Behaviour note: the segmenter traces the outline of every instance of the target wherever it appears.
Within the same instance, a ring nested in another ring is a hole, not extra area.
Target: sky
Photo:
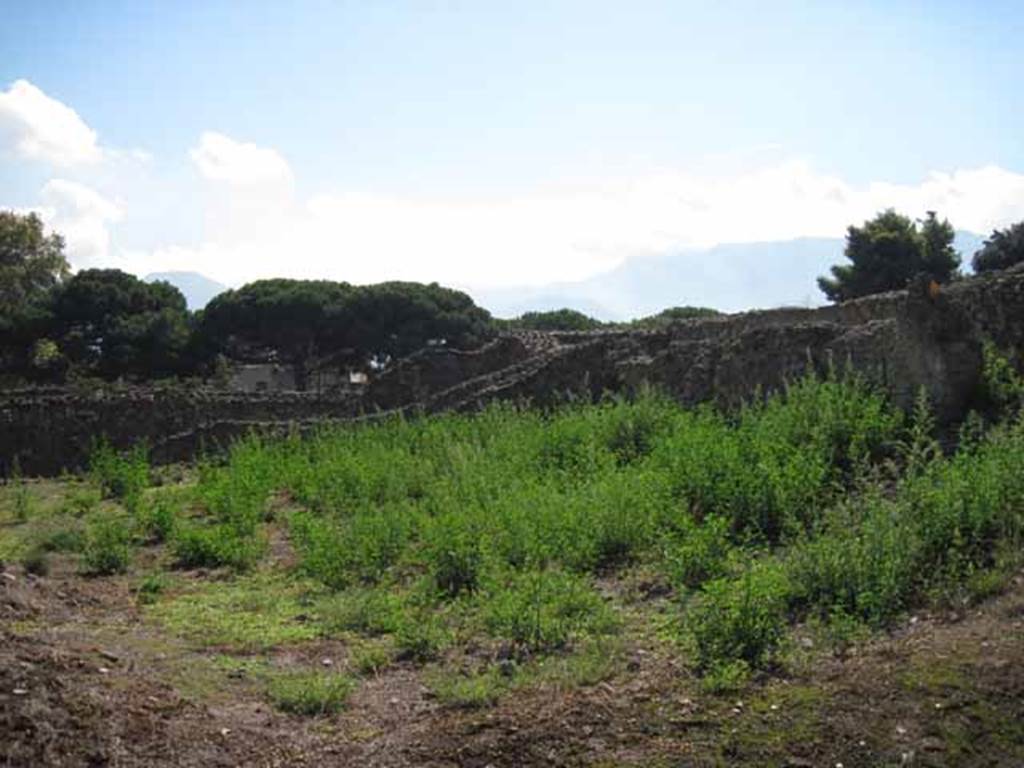
[[[634,258],[717,244],[840,235],[887,206],[916,217],[935,209],[959,228],[983,234],[1024,218],[1024,101],[1018,97],[1024,68],[1024,2],[982,2],[629,2],[364,2],[25,0],[6,4],[0,35],[0,208],[39,211],[49,227],[64,234],[73,267],[117,267],[141,275],[156,271],[194,270],[230,285],[271,276],[336,279],[359,283],[401,278],[483,289],[585,279]]]

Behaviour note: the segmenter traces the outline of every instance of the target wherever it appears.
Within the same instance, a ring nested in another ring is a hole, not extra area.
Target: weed
[[[140,581],[136,589],[136,598],[140,604],[150,604],[154,603],[167,587],[169,582],[166,575],[159,572],[155,572],[147,575]]]
[[[484,625],[495,636],[522,645],[534,651],[549,650],[565,646],[572,639],[579,636],[607,634],[615,628],[615,618],[603,599],[580,577],[557,571],[528,571],[495,577],[481,599]]]
[[[480,673],[472,674],[448,673],[437,670],[427,676],[427,685],[441,703],[451,707],[470,709],[492,706],[509,687],[509,680],[496,669],[491,668]]]
[[[391,652],[380,644],[368,644],[354,649],[352,655],[352,665],[363,675],[376,674],[391,664]]]
[[[108,516],[91,521],[87,528],[82,555],[83,568],[86,573],[93,575],[108,575],[127,571],[131,558],[131,530],[123,520]]]
[[[753,667],[761,666],[770,661],[783,638],[789,587],[785,572],[773,563],[761,563],[751,566],[741,577],[717,579],[704,585],[702,596],[689,614],[689,623],[697,654],[698,666],[707,671],[739,660]]]
[[[309,716],[322,716],[340,711],[355,688],[355,682],[350,678],[337,673],[311,672],[285,673],[272,675],[267,682],[267,694],[274,706],[285,712]]]

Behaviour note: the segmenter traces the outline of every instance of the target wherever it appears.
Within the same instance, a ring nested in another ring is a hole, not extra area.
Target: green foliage
[[[400,627],[405,606],[398,596],[382,588],[371,588],[357,587],[347,591],[331,595],[318,603],[318,612],[325,627],[329,631],[348,630],[371,636],[395,633]]]
[[[321,716],[338,712],[343,708],[348,698],[355,689],[356,683],[351,678],[337,673],[327,672],[295,672],[272,674],[267,683],[267,694],[274,706],[285,712],[309,716]]]
[[[492,668],[476,674],[448,674],[436,672],[428,678],[427,684],[438,700],[446,706],[467,709],[474,709],[492,706],[509,687],[509,680],[497,670]]]
[[[504,322],[507,327],[519,330],[546,331],[584,331],[595,330],[603,327],[604,323],[581,312],[568,308],[556,310],[527,312],[518,317]]]
[[[227,566],[237,571],[249,570],[266,552],[266,541],[255,532],[245,531],[230,523],[224,523],[208,525],[183,523],[177,527],[170,545],[178,566],[186,568],[213,567]]]
[[[1024,222],[1019,222],[1003,230],[994,230],[981,247],[973,256],[972,261],[973,270],[977,273],[1005,269],[1024,261]]]
[[[185,358],[190,331],[185,299],[177,289],[165,282],[148,283],[119,270],[88,269],[78,272],[57,292],[54,305],[55,325],[61,350],[79,370],[108,379],[130,374],[149,379],[183,372],[188,362]]]
[[[719,311],[711,308],[690,306],[680,306],[665,309],[656,314],[634,320],[628,325],[633,327],[656,330],[680,321],[713,317],[720,315]]]
[[[156,543],[161,543],[172,539],[178,522],[178,510],[173,499],[166,495],[159,495],[148,505],[138,509],[136,514],[138,523],[140,528],[149,541]]]
[[[690,588],[697,588],[706,581],[724,576],[729,569],[730,557],[733,553],[734,546],[731,540],[729,522],[723,517],[712,515],[698,523],[689,518],[683,518],[678,532],[667,539],[665,558],[675,582]]]
[[[91,520],[86,530],[85,542],[82,553],[82,562],[85,572],[92,575],[107,575],[125,572],[130,564],[132,552],[132,531],[124,520],[110,516],[104,516]]]
[[[218,351],[272,350],[298,367],[301,378],[314,357],[344,353],[353,364],[407,354],[426,345],[429,340],[441,340],[461,348],[477,346],[491,335],[489,314],[464,293],[432,284],[393,282],[358,287],[345,283],[277,279],[258,281],[219,295],[204,310],[198,333],[198,343],[210,357]]]
[[[0,211],[0,307],[13,308],[30,301],[41,298],[70,274],[70,268],[64,253],[64,239],[58,234],[45,235],[42,221],[36,213],[21,214],[10,211]]]
[[[840,651],[858,638],[863,627],[885,627],[907,611],[941,595],[986,594],[1006,581],[1001,553],[1024,542],[1024,423],[971,429],[956,454],[939,452],[925,396],[907,419],[858,377],[830,372],[823,378],[808,376],[729,414],[706,407],[688,411],[653,393],[542,412],[497,404],[473,415],[451,414],[414,420],[393,419],[324,429],[307,439],[266,440],[253,436],[237,442],[222,462],[202,464],[193,497],[203,516],[174,526],[170,547],[183,564],[250,566],[264,552],[263,527],[276,516],[286,527],[302,573],[331,590],[302,605],[263,604],[239,618],[236,601],[216,610],[218,630],[290,638],[349,631],[373,638],[381,658],[390,647],[398,658],[435,659],[447,645],[486,634],[528,657],[585,648],[614,632],[618,617],[591,581],[637,560],[680,589],[684,606],[675,630],[689,638],[709,690],[727,690],[780,657],[791,620],[818,622]],[[485,701],[490,697],[490,677],[453,682],[452,700]],[[201,625],[203,608],[193,606],[192,622]]]
[[[29,549],[21,558],[21,564],[26,573],[37,576],[46,576],[49,572],[50,565],[49,560],[48,551],[42,547],[36,546]]]
[[[1012,414],[1024,410],[1024,378],[1020,375],[1006,356],[990,341],[986,341],[983,346],[983,395],[996,415]]]
[[[702,670],[723,669],[722,665],[740,661],[752,667],[762,666],[770,661],[784,638],[790,589],[788,577],[784,570],[770,563],[759,563],[747,569],[741,577],[716,579],[705,584],[701,597],[687,614],[688,624],[695,647],[697,664]]]
[[[144,444],[139,444],[124,454],[119,454],[105,440],[95,443],[90,455],[89,468],[91,478],[104,496],[121,500],[127,509],[133,513],[137,510],[143,492],[150,484],[150,469],[148,459],[148,450]]]
[[[452,640],[450,634],[438,616],[425,610],[410,606],[403,615],[394,633],[394,643],[397,657],[401,659],[410,659],[422,662],[432,659]]]
[[[0,210],[0,368],[10,367],[27,371],[31,365],[31,350],[35,341],[48,333],[52,325],[50,294],[71,273],[64,251],[64,240],[57,234],[45,235],[42,221],[35,212],[24,215],[11,211]]]
[[[919,228],[911,219],[888,209],[860,227],[848,227],[844,256],[852,263],[848,265],[836,265],[831,268],[832,277],[818,277],[819,287],[831,301],[840,302],[876,293],[904,288],[915,275],[922,272],[941,283],[953,279],[958,273],[960,258],[952,246],[955,232],[947,220],[938,220],[934,212],[929,211]]]
[[[136,589],[136,597],[140,604],[149,604],[154,603],[165,590],[169,583],[167,577],[163,573],[155,572],[146,575],[139,583]]]
[[[494,576],[485,593],[481,596],[484,625],[493,635],[536,651],[550,650],[562,647],[576,637],[594,634],[606,634],[615,628],[615,618],[602,599],[580,576],[549,570],[511,573],[506,576]]]

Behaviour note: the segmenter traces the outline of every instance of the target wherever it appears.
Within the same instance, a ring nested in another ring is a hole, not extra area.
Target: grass
[[[470,649],[493,660],[469,673],[442,674],[436,694],[460,706],[480,705],[509,688],[508,667],[492,663],[498,650],[535,671],[559,669],[568,685],[586,685],[616,673],[618,655],[604,653],[625,630],[617,579],[636,566],[669,587],[668,614],[640,618],[684,650],[708,691],[736,690],[750,677],[784,663],[793,624],[810,624],[837,654],[920,605],[978,601],[1000,591],[1020,565],[1024,528],[1024,423],[1013,407],[1016,379],[992,361],[1001,416],[996,422],[971,417],[956,452],[941,452],[925,399],[906,417],[863,381],[851,376],[808,377],[728,414],[708,407],[685,409],[655,393],[540,411],[499,403],[479,412],[324,428],[305,439],[242,438],[224,456],[198,463],[194,485],[152,488],[144,449],[122,455],[98,446],[87,483],[47,501],[19,481],[0,496],[8,524],[0,528],[0,549],[44,570],[48,551],[80,556],[83,571],[102,575],[130,571],[136,549],[160,547],[161,558],[137,590],[147,616],[176,634],[205,646],[255,652],[328,638],[354,643],[353,668],[370,675],[394,663],[439,664]],[[163,566],[222,570],[183,589],[159,578]],[[271,532],[285,537],[288,554],[269,569]]]
[[[284,644],[317,639],[324,631],[308,604],[310,585],[269,574],[255,574],[231,580],[206,582],[182,594],[166,594],[147,609],[148,616],[172,632],[199,644],[243,651],[260,651]]]
[[[335,713],[341,710],[356,686],[355,681],[344,675],[331,672],[317,672],[289,672],[277,673],[269,676],[266,688],[268,697],[275,707],[284,712],[308,716],[321,716]]]

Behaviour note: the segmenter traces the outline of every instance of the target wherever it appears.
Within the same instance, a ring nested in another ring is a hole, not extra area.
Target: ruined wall
[[[52,388],[0,392],[0,477],[9,474],[15,456],[25,474],[50,475],[84,466],[94,440],[103,437],[119,448],[126,448],[138,441],[146,440],[156,461],[182,460],[194,454],[204,442],[212,447],[217,443],[246,432],[249,428],[268,423],[306,422],[314,419],[351,417],[359,412],[360,403],[353,397],[327,398],[305,393],[251,394],[204,390],[169,389],[159,390],[136,387],[104,388],[89,392]]]
[[[17,455],[24,472],[46,474],[82,465],[92,439],[104,434],[119,448],[145,438],[158,462],[189,458],[201,444],[222,443],[252,428],[275,431],[396,411],[412,413],[475,409],[494,399],[521,399],[540,404],[556,402],[568,395],[595,397],[609,391],[630,393],[645,384],[657,385],[686,404],[711,400],[734,405],[758,390],[772,391],[812,367],[818,370],[849,364],[883,386],[898,405],[909,408],[920,386],[926,388],[940,420],[951,422],[962,416],[976,393],[980,379],[982,339],[992,339],[1020,363],[1024,362],[1024,268],[958,282],[934,294],[926,284],[821,309],[788,308],[682,321],[655,331],[616,330],[574,333],[534,333],[505,335],[475,352],[431,347],[404,359],[357,394],[330,397],[299,393],[265,395],[135,389],[74,394],[58,389],[0,393],[0,473],[6,473]]]

